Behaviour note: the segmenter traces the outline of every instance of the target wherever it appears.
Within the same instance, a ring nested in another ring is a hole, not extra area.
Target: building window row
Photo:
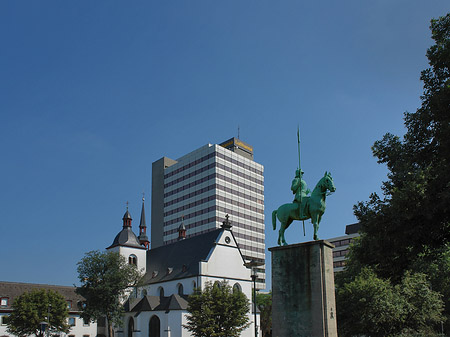
[[[251,181],[257,184],[262,185],[264,184],[263,179],[259,179],[246,174],[240,171],[224,165],[219,163],[212,163],[187,174],[172,181],[168,182],[164,184],[164,188],[167,188],[204,172],[213,168],[219,168],[230,173],[238,176],[248,181]]]
[[[180,222],[184,219],[185,220],[204,214],[211,212],[213,212],[216,210],[216,206],[211,206],[202,210],[199,210],[195,212],[178,217],[174,219],[170,220],[164,222],[164,226],[168,226],[172,224]]]
[[[235,237],[251,241],[259,243],[263,243],[265,242],[264,238],[260,238],[248,235],[241,233],[233,232],[235,236]]]
[[[177,203],[185,200],[199,195],[212,190],[217,189],[234,195],[251,201],[255,202],[259,204],[264,205],[264,200],[259,198],[254,197],[249,195],[227,187],[219,184],[213,184],[200,189],[172,200],[164,203],[164,207],[167,207]]]
[[[224,218],[216,217],[210,217],[210,218],[199,221],[186,225],[185,224],[186,229],[196,228],[197,227],[211,223],[212,224],[218,223],[222,223],[224,220]],[[238,228],[250,230],[254,232],[264,234],[264,228],[252,226],[247,224],[237,222],[233,221],[232,225]],[[164,231],[164,236],[170,235],[178,232],[178,228],[175,228],[170,230]],[[187,235],[187,238],[193,236],[197,235],[200,233],[196,233],[191,235]],[[174,242],[178,239],[174,239],[174,240],[170,242]],[[215,225],[212,229],[216,229]],[[179,221],[181,221],[181,218],[179,218]],[[235,235],[238,234],[234,232]]]
[[[240,176],[240,177],[245,179],[246,180],[251,181],[260,185],[264,185],[264,183],[263,179],[259,179],[255,177],[253,177],[231,167],[218,163],[216,163],[216,167],[235,175]]]
[[[167,207],[177,203],[185,200],[199,195],[209,191],[212,190],[213,190],[218,186],[215,184],[211,185],[210,185],[203,188],[190,193],[177,198],[172,200],[165,203],[164,202],[164,207]]]
[[[209,196],[202,199],[177,208],[166,212],[165,211],[164,216],[169,216],[185,210],[187,210],[194,207],[199,206],[210,201],[217,200],[225,202],[229,204],[244,208],[257,213],[264,214],[264,210],[244,203],[218,195],[212,195],[214,196]]]
[[[222,201],[232,205],[238,206],[238,207],[247,209],[256,213],[264,214],[264,210],[247,204],[245,203],[239,202],[239,201],[227,198],[220,195],[217,195],[217,199],[220,201]]]
[[[263,191],[264,190],[253,187],[242,182],[238,181],[226,176],[222,175],[218,173],[214,173],[207,176],[185,185],[168,192],[164,193],[164,198],[168,197],[175,194],[179,193],[185,190],[212,179],[217,178],[234,185],[236,185],[243,188],[244,189],[263,195]]]
[[[219,184],[216,184],[216,188],[223,191],[242,198],[255,202],[259,204],[264,205],[264,200],[259,198],[256,198],[246,194],[227,187]]]
[[[259,253],[263,253],[266,251],[262,248],[260,248],[243,244],[239,243],[239,247],[241,250],[245,250]]]
[[[235,180],[227,176],[222,175],[218,173],[216,174],[216,178],[220,179],[231,184],[235,185],[247,190],[263,195],[264,193],[262,189],[259,189],[246,184],[237,180]]]
[[[168,178],[183,171],[192,167],[215,156],[215,153],[213,152],[201,158],[191,162],[168,173],[164,175],[164,179]]]
[[[188,184],[175,189],[169,192],[164,193],[164,198],[168,197],[175,194],[179,193],[185,190],[193,187],[197,185],[207,181],[215,178],[217,176],[214,173],[207,176],[197,180]]]
[[[219,206],[217,206],[217,211],[223,212],[228,214],[231,216],[239,217],[245,219],[264,225],[264,218],[258,218],[248,214],[237,211],[231,210],[231,209]]]
[[[164,216],[169,216],[173,214],[175,214],[182,211],[187,210],[194,207],[199,206],[210,201],[212,201],[216,199],[216,195],[212,195],[188,204],[184,205],[172,210],[165,212],[164,211]]]
[[[190,178],[206,171],[216,166],[216,163],[210,163],[212,164],[207,165],[196,170],[185,175],[174,180],[164,184],[164,188],[167,188],[181,182]]]
[[[351,239],[345,239],[331,242],[335,247],[339,247],[341,246],[348,245],[354,240],[350,238]]]
[[[333,252],[333,257],[343,257],[343,256],[345,257],[348,252],[347,248],[346,250],[336,251]]]
[[[337,261],[333,262],[333,267],[335,268],[340,267],[344,267],[346,265],[346,261],[344,260],[340,261]]]
[[[182,221],[183,219],[186,220],[207,213],[217,211],[227,213],[232,216],[238,217],[252,221],[257,223],[264,224],[264,218],[258,218],[248,214],[237,211],[231,210],[231,209],[215,205],[204,209],[182,216],[164,222],[164,226],[168,226]]]
[[[217,157],[218,157],[227,161],[233,164],[237,165],[246,169],[254,173],[261,175],[263,175],[263,171],[250,166],[243,163],[233,158],[226,156],[225,155],[221,153],[217,153]]]

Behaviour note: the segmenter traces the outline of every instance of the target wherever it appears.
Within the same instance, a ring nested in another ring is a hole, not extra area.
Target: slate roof
[[[105,249],[109,249],[118,246],[124,246],[136,248],[145,249],[140,243],[139,239],[137,237],[132,230],[131,227],[125,227],[118,233],[113,242],[111,246],[110,246]]]
[[[139,313],[143,311],[157,311],[180,310],[186,310],[188,305],[187,296],[181,296],[177,294],[173,294],[173,295],[165,297],[153,296],[145,296],[141,299],[131,299],[126,302],[124,306],[126,312],[134,312]]]
[[[224,229],[219,228],[201,235],[196,236],[173,243],[152,249],[147,252],[147,258],[146,273],[143,280],[144,284],[150,284],[177,279],[195,276],[199,274],[199,262],[207,260],[209,254],[216,244],[220,234]]]
[[[0,297],[8,297],[8,306],[4,307],[0,307],[0,311],[8,311],[12,310],[11,306],[16,298],[26,292],[38,289],[42,289],[55,291],[59,293],[63,296],[66,301],[72,301],[72,307],[69,312],[77,311],[77,302],[83,300],[83,297],[75,293],[75,286],[64,286],[41,284],[22,283],[14,282],[6,282],[0,281]]]

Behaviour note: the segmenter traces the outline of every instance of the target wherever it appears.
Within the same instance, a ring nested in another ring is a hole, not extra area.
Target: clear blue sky
[[[142,191],[146,193],[147,221],[150,225],[151,163],[163,156],[176,158],[207,143],[218,143],[236,135],[239,125],[241,139],[254,146],[255,160],[265,166],[266,247],[276,246],[276,233],[271,228],[271,211],[291,199],[290,184],[297,165],[296,127],[300,123],[302,146],[302,165],[308,185],[312,188],[326,170],[331,171],[338,191],[329,197],[319,233],[321,239],[344,235],[345,225],[355,222],[352,207],[358,201],[368,199],[386,177],[386,169],[372,157],[370,146],[386,132],[403,135],[403,112],[417,110],[422,90],[420,71],[427,67],[426,50],[431,44],[429,21],[450,11],[449,0],[311,1],[184,0],[154,1],[24,1],[2,0],[0,4],[0,205],[1,215],[0,254],[2,258],[0,280],[70,285],[77,282],[76,264],[87,251],[106,248],[121,228],[125,204],[128,199],[136,230],[139,220]],[[311,240],[313,227],[307,222],[307,237],[302,236],[299,222],[286,232],[290,243]]]

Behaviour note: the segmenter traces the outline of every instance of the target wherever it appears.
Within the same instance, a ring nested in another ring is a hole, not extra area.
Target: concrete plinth
[[[272,323],[273,337],[337,337],[337,333],[334,280],[332,252],[333,244],[323,240],[270,248],[272,255]]]

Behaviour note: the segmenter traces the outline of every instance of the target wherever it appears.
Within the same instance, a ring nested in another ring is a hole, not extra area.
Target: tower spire
[[[138,238],[142,246],[143,245],[147,250],[149,247],[149,242],[146,232],[147,226],[146,228],[145,211],[144,203],[145,199],[145,193],[143,193],[142,202],[142,206],[140,222],[139,229],[139,236]]]
[[[131,223],[132,219],[130,214],[128,210],[128,200],[126,203],[126,211],[122,219],[123,221],[123,228],[131,227]]]

